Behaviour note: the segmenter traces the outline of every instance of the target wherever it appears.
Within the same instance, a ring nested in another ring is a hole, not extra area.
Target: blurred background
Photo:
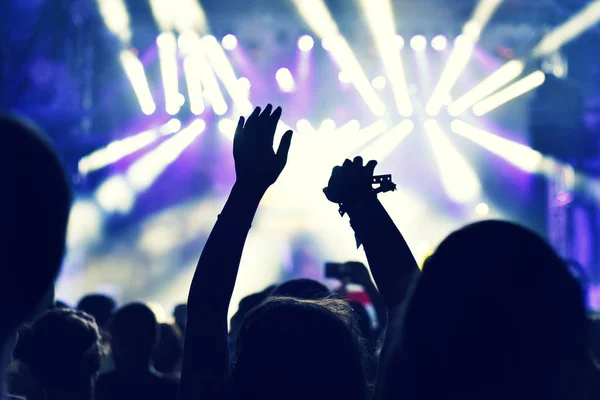
[[[357,248],[349,223],[322,194],[332,167],[357,154],[380,161],[377,174],[392,174],[399,191],[379,195],[421,262],[447,234],[465,224],[488,217],[517,221],[542,233],[573,266],[589,289],[589,307],[600,309],[600,54],[597,49],[600,32],[600,1],[578,0],[252,0],[19,0],[0,3],[0,107],[33,119],[51,136],[69,174],[75,195],[68,236],[68,250],[56,297],[73,304],[86,292],[106,292],[121,301],[142,300],[167,310],[185,300],[197,258],[235,178],[231,150],[237,118],[268,102],[284,107],[279,135],[290,127],[297,132],[286,171],[264,199],[248,239],[232,303],[281,279],[298,276],[322,279],[324,261],[366,260]]]

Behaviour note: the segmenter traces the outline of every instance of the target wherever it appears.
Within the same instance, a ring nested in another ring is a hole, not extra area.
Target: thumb
[[[288,130],[283,136],[280,142],[279,147],[276,154],[281,170],[286,166],[289,151],[293,134],[294,131]]]

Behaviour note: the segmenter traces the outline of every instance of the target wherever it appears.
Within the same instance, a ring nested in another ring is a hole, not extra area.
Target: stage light
[[[545,74],[541,71],[538,70],[493,95],[478,103],[473,108],[473,113],[478,116],[482,116],[502,105],[542,85],[545,80]]]
[[[298,40],[297,45],[299,50],[306,52],[310,51],[314,46],[314,39],[309,35],[302,35]]]
[[[404,38],[400,35],[396,35],[394,38],[394,45],[398,51],[402,50],[404,47],[405,43]]]
[[[483,217],[488,215],[490,210],[489,206],[485,203],[480,203],[475,206],[475,210],[476,214]]]
[[[533,57],[540,57],[551,54],[573,39],[579,36],[583,32],[597,24],[600,20],[600,0],[595,0],[587,5],[584,9],[577,13],[564,23],[557,27],[547,34],[542,39],[532,52]]]
[[[238,82],[240,86],[243,90],[247,92],[249,91],[251,87],[251,83],[248,78],[244,77],[240,77],[238,80]]]
[[[344,135],[349,134],[349,135],[358,133],[360,130],[360,125],[359,121],[355,120],[350,120],[345,124],[338,128],[336,131],[337,134]]]
[[[159,58],[165,97],[166,107],[166,111],[171,115],[176,115],[180,108],[178,97],[179,93],[178,84],[179,78],[178,71],[177,42],[173,33],[162,33],[157,37],[157,42],[159,54]]]
[[[228,118],[224,118],[219,121],[218,126],[219,131],[224,135],[230,139],[233,140],[235,133],[237,127],[236,122]]]
[[[231,51],[236,49],[238,45],[238,41],[237,37],[232,34],[228,34],[223,37],[221,41],[222,47],[226,50]]]
[[[413,108],[408,91],[404,68],[398,46],[398,38],[395,25],[393,8],[390,0],[360,0],[362,10],[366,18],[387,75],[388,80],[394,96],[397,111],[403,116],[410,116],[413,112]],[[380,89],[377,85],[373,84],[373,87]],[[375,115],[381,115],[384,113],[379,113]]]
[[[373,159],[377,160],[381,162],[391,154],[400,144],[414,129],[414,124],[412,120],[406,119],[401,122],[390,130],[384,133],[370,144],[360,151],[360,154],[365,161]]]
[[[477,177],[472,168],[452,144],[440,127],[436,120],[429,118],[424,125],[426,134],[432,147],[444,189],[451,200],[460,203],[466,203],[471,201],[479,195],[481,190],[481,186]]]
[[[201,6],[201,2],[197,0],[162,0],[163,3],[166,3],[165,8],[169,7],[172,20],[171,24],[179,33],[188,32],[198,32],[202,34],[206,33],[210,31],[205,13]]]
[[[321,124],[319,130],[320,132],[325,133],[332,133],[336,130],[336,126],[335,122],[331,119],[325,119]]]
[[[151,115],[155,112],[156,108],[145,73],[145,71],[142,63],[132,51],[126,50],[121,52],[120,57],[121,62],[135,93],[143,113],[147,115]]]
[[[205,110],[202,83],[200,76],[198,75],[197,64],[194,62],[193,57],[186,57],[183,64],[185,78],[188,90],[188,94],[190,103],[190,111],[195,115],[201,115]]]
[[[516,78],[523,72],[525,65],[521,60],[512,60],[505,64],[473,88],[451,104],[448,109],[449,113],[454,116],[458,116],[470,107],[491,94],[500,88]]]
[[[347,84],[351,83],[351,76],[347,73],[344,71],[340,71],[338,74],[338,79],[341,83],[346,84]]]
[[[181,124],[177,119],[173,119],[156,129],[147,130],[120,140],[113,141],[105,147],[95,151],[87,156],[81,158],[78,164],[79,173],[83,175],[98,170],[116,162],[127,156],[132,154],[153,143],[159,138],[159,135],[168,135],[176,132],[181,128]]]
[[[378,76],[372,80],[372,83],[373,87],[379,90],[381,90],[385,88],[387,83],[385,78],[382,76]]]
[[[102,209],[106,212],[112,212],[124,214],[130,212],[135,202],[136,197],[126,178],[121,175],[115,175],[104,181],[97,189],[95,193],[95,198]]]
[[[161,32],[168,32],[174,29],[175,11],[176,11],[171,2],[163,0],[150,0],[150,4],[152,13],[157,24]]]
[[[422,52],[426,49],[427,45],[427,39],[422,35],[416,35],[411,38],[410,43],[412,49],[417,52]]]
[[[327,6],[323,0],[292,0],[295,6],[300,15],[307,24],[316,34],[322,41],[323,47],[327,49],[329,53],[339,68],[347,73],[351,76],[350,80],[369,108],[376,115],[383,115],[385,112],[385,106],[370,83],[355,55],[351,47],[346,40],[340,33],[338,27],[332,17]]]
[[[300,119],[297,123],[296,126],[296,130],[300,133],[314,133],[315,131],[311,124],[308,120],[304,119]]]
[[[130,20],[126,5],[123,0],[99,0],[97,1],[100,13],[108,30],[117,36],[124,45],[128,45],[131,39]]]
[[[285,68],[280,68],[276,73],[276,79],[279,87],[282,92],[287,93],[295,91],[295,84],[294,79],[289,69]]]
[[[205,122],[200,119],[196,119],[189,125],[172,137],[163,142],[155,149],[131,165],[127,171],[126,176],[129,183],[132,189],[137,192],[143,191],[150,187],[169,165],[174,162],[185,149],[205,130],[206,126]]]
[[[456,82],[470,60],[475,45],[478,41],[482,30],[487,24],[489,20],[501,2],[501,0],[479,0],[479,1],[470,19],[463,27],[462,34],[457,37],[453,49],[443,70],[439,80],[430,99],[426,105],[426,110],[428,114],[434,116],[438,114],[442,107],[443,99],[450,94]],[[465,108],[466,110],[470,105]]]
[[[214,71],[222,82],[232,99],[241,114],[251,114],[253,107],[248,98],[248,92],[240,88],[236,74],[232,65],[223,49],[218,44],[214,36],[208,35],[202,38],[202,44]],[[219,113],[224,109],[226,112],[226,107],[217,107],[214,112],[221,116],[225,113]],[[212,89],[220,91],[217,83]]]
[[[85,245],[100,239],[102,233],[103,217],[102,213],[94,202],[90,200],[77,199],[72,205],[70,211],[67,230],[67,244],[69,248]]]
[[[432,48],[437,51],[442,51],[446,49],[448,42],[445,36],[441,35],[437,35],[432,39],[431,44]]]
[[[535,173],[540,172],[543,159],[543,156],[538,152],[522,144],[517,143],[493,134],[484,130],[476,128],[458,119],[451,122],[451,127],[452,131],[478,144],[482,147],[497,155],[524,171],[531,173]]]

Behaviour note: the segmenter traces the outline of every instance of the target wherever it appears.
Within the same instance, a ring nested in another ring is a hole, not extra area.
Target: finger
[[[234,151],[235,153],[237,147],[240,143],[243,137],[244,126],[245,122],[245,119],[242,115],[239,119],[237,127],[235,132],[234,139]]]
[[[371,176],[373,176],[375,167],[379,164],[378,163],[376,160],[370,160],[365,167],[366,173],[367,173]]]
[[[363,158],[360,156],[356,156],[358,157],[355,157],[353,162],[356,168],[364,166],[363,165]]]
[[[342,167],[345,168],[350,168],[352,165],[352,161],[351,161],[348,159],[346,159],[343,164]]]
[[[277,125],[280,119],[282,114],[282,110],[281,107],[277,107],[271,116],[268,123],[268,127],[267,127],[266,131],[268,135],[267,140],[269,140],[271,144],[272,143],[277,129]]]
[[[271,104],[267,104],[267,105],[264,110],[260,116],[262,121],[267,121],[270,116],[272,112],[273,107]]]
[[[276,156],[279,161],[280,167],[282,169],[284,168],[287,162],[288,155],[291,144],[293,133],[294,131],[288,130],[283,136],[279,145]]]

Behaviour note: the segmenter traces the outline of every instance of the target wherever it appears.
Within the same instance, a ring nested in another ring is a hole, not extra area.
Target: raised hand
[[[346,159],[342,166],[337,166],[333,168],[331,177],[328,184],[328,187],[324,189],[325,196],[332,202],[346,205],[355,204],[359,204],[371,198],[375,197],[372,187],[372,182],[374,170],[378,161],[372,160],[363,166],[363,158],[359,156],[352,161]]]
[[[273,112],[273,106],[269,104],[262,112],[259,106],[245,121],[244,116],[240,118],[235,135],[233,149],[237,182],[235,183],[249,189],[264,192],[276,181],[286,164],[292,137],[292,130],[288,131],[283,135],[277,153],[273,148],[273,142],[276,129],[283,110],[278,106]]]

